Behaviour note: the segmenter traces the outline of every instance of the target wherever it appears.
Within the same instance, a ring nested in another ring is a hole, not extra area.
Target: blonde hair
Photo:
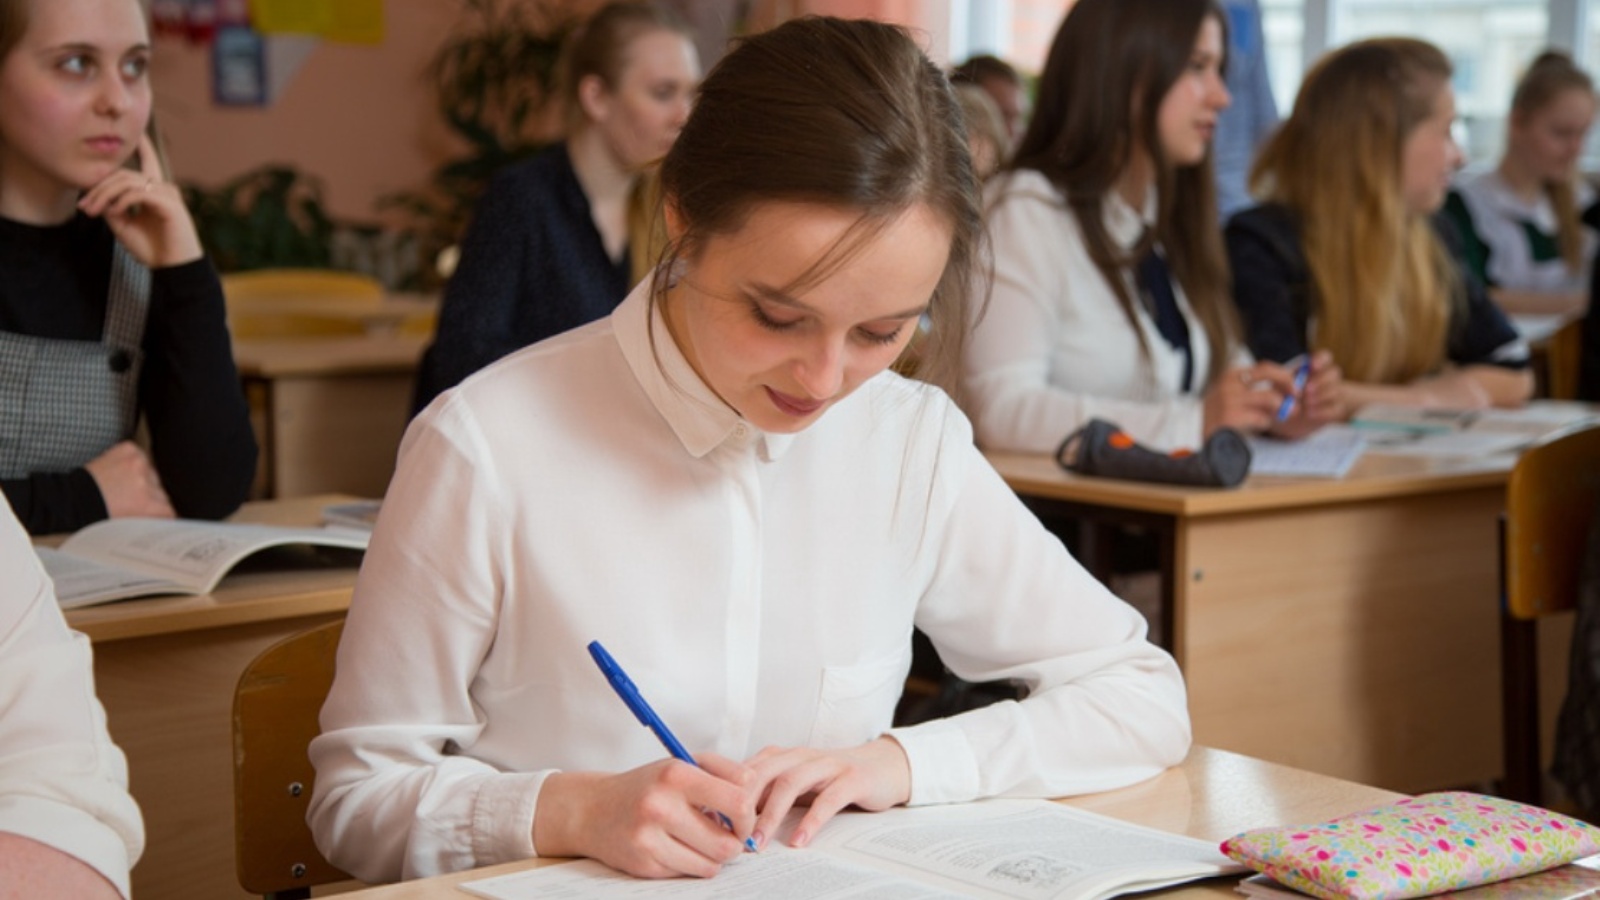
[[[1546,51],[1535,58],[1519,81],[1514,93],[1511,108],[1514,117],[1531,115],[1551,105],[1558,97],[1572,90],[1580,90],[1593,97],[1594,93],[1593,81],[1566,54],[1556,51]],[[1557,219],[1557,245],[1570,273],[1579,274],[1583,264],[1584,230],[1576,198],[1576,173],[1566,180],[1545,182],[1543,186]]]
[[[1405,140],[1434,112],[1452,71],[1447,56],[1428,42],[1404,38],[1379,38],[1354,43],[1324,56],[1306,76],[1290,116],[1263,148],[1251,175],[1254,193],[1289,208],[1300,222],[1311,287],[1309,317],[1315,324],[1307,344],[1329,350],[1350,380],[1377,383],[1404,383],[1437,370],[1444,360],[1452,309],[1460,300],[1462,284],[1453,261],[1425,215],[1407,210],[1401,181]]]

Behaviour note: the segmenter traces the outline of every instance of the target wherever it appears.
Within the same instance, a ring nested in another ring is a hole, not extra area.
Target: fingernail
[[[791,841],[791,846],[798,848],[804,847],[808,844],[810,837],[808,833],[802,830],[797,830],[793,835]]]
[[[757,830],[752,833],[751,838],[757,848],[764,847],[766,843],[766,838],[762,831]]]

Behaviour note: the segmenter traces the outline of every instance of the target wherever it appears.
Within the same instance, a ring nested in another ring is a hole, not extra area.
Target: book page
[[[185,593],[183,586],[172,581],[119,568],[109,567],[47,547],[35,547],[35,551],[53,583],[59,607],[64,610],[118,599],[164,593]]]
[[[1251,436],[1248,440],[1252,455],[1250,473],[1256,475],[1343,478],[1364,451],[1366,443],[1362,433],[1348,426],[1328,425],[1301,440],[1284,440],[1267,437]]]
[[[61,545],[61,552],[153,577],[173,581],[198,594],[212,591],[225,573],[244,556],[267,547],[297,543],[363,549],[368,542],[368,534],[346,529],[298,528],[203,521],[124,518],[101,521],[80,530]]]
[[[831,821],[808,849],[794,850],[776,840],[759,854],[744,854],[712,879],[656,881],[629,878],[591,859],[462,884],[463,890],[493,900],[582,897],[603,900],[652,896],[687,898],[780,897],[786,900],[842,900],[846,898],[919,898],[974,897],[1064,900],[1093,900],[1246,869],[1221,855],[1211,843],[1152,830],[1048,802],[1005,800],[870,813],[842,813]],[[780,835],[799,821],[792,815]]]

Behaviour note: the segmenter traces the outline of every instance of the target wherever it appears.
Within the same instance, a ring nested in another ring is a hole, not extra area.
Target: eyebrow
[[[114,52],[95,44],[83,42],[69,42],[63,44],[45,48],[45,52],[52,53],[67,51],[79,53],[126,55],[135,52],[149,52],[152,46],[147,43],[139,43],[130,46],[119,53]]]
[[[778,289],[765,285],[757,284],[750,287],[751,292],[759,299],[814,314],[818,311],[796,298]],[[879,321],[895,319],[907,319],[918,318],[928,310],[928,304],[922,304],[908,310],[877,316],[867,321]]]

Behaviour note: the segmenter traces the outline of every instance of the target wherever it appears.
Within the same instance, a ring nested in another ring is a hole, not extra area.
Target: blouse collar
[[[795,435],[766,433],[752,425],[720,399],[695,371],[672,338],[658,305],[649,301],[653,276],[647,276],[615,310],[610,318],[622,352],[637,381],[691,456],[699,459],[723,444],[755,446],[764,462],[779,460],[793,440]]]

